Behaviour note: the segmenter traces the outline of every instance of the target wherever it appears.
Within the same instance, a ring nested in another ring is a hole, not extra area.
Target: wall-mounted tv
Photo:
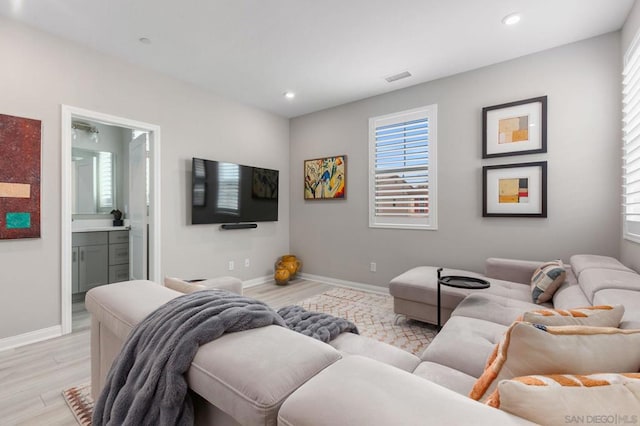
[[[192,163],[192,224],[233,223],[278,221],[278,187],[279,171],[242,165],[233,163],[193,158]]]

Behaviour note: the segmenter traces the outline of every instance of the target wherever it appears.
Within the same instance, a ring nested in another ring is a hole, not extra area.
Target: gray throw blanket
[[[199,346],[216,339],[226,332],[235,332],[274,324],[284,326],[284,322],[278,314],[262,302],[222,290],[204,290],[173,299],[153,312],[134,329],[114,363],[107,378],[107,382],[94,408],[93,425],[193,425],[194,419],[193,406],[184,374],[189,368]]]
[[[336,317],[330,314],[306,311],[303,307],[292,305],[281,308],[277,312],[285,321],[288,328],[321,341],[327,343],[337,337],[341,332],[350,332],[360,334],[355,324],[345,319]]]

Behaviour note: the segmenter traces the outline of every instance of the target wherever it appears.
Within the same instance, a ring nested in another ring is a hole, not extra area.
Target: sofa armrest
[[[169,277],[165,277],[164,282],[165,286],[173,290],[183,293],[191,293],[197,291],[208,289],[224,289],[240,295],[243,295],[243,286],[242,281],[237,278],[229,276],[225,276],[221,277],[194,281],[187,281],[177,278]]]
[[[151,281],[138,280],[121,282],[95,287],[88,291],[85,297],[85,305],[87,310],[91,315],[91,388],[94,399],[98,397],[105,383],[110,367],[128,336],[135,326],[157,308],[180,294]]]
[[[501,280],[526,284],[530,284],[532,276],[538,266],[544,262],[501,258],[488,258],[485,262],[485,274],[487,277]]]

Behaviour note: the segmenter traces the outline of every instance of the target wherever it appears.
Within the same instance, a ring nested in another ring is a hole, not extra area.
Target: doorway
[[[76,214],[79,202],[74,195],[77,189],[74,185],[75,158],[72,153],[74,149],[73,137],[79,123],[94,123],[130,131],[126,149],[125,161],[119,167],[127,169],[128,180],[135,183],[124,190],[126,200],[118,198],[120,204],[125,205],[130,217],[129,225],[131,237],[131,266],[129,276],[133,279],[146,279],[159,282],[161,277],[160,266],[160,126],[79,108],[63,105],[61,125],[62,133],[62,149],[61,252],[61,317],[62,333],[67,334],[73,331],[73,307],[72,296],[77,278],[72,267],[75,253],[72,248],[73,217],[83,217]],[[109,213],[110,206],[103,206],[105,197],[96,197],[99,201],[96,213]]]

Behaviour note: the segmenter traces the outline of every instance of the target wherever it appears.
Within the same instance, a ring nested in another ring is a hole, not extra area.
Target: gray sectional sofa
[[[540,307],[527,301],[530,296],[528,282],[538,262],[489,259],[486,274],[494,289],[467,294],[448,293],[446,300],[451,310],[449,321],[420,358],[363,336],[344,333],[328,345],[278,326],[271,326],[226,335],[200,347],[187,374],[187,381],[195,397],[197,424],[248,425],[348,425],[499,424],[530,424],[526,420],[482,404],[467,397],[477,377],[481,375],[488,356],[510,323],[524,311]],[[154,309],[181,293],[148,281],[131,281],[94,288],[87,293],[86,304],[91,315],[92,391],[96,397],[103,385],[110,366],[132,328]],[[640,276],[611,258],[584,255],[571,258],[572,273],[553,298],[557,307],[567,308],[596,304],[625,304],[626,312],[621,327],[640,327]]]
[[[464,290],[442,287],[441,291],[448,293],[447,301],[458,301],[457,307],[453,308],[449,319],[442,330],[421,356],[422,361],[430,363],[431,371],[422,377],[464,394],[468,394],[476,380],[483,372],[487,359],[510,324],[526,311],[540,309],[542,305],[532,304],[530,284],[531,278],[539,262],[491,258],[486,261],[486,277],[492,286],[485,290]],[[611,257],[591,255],[573,255],[567,268],[567,279],[554,294],[553,302],[544,306],[565,309],[598,305],[625,305],[625,313],[619,328],[640,329],[640,275]],[[392,296],[400,280],[400,276],[389,286]]]

